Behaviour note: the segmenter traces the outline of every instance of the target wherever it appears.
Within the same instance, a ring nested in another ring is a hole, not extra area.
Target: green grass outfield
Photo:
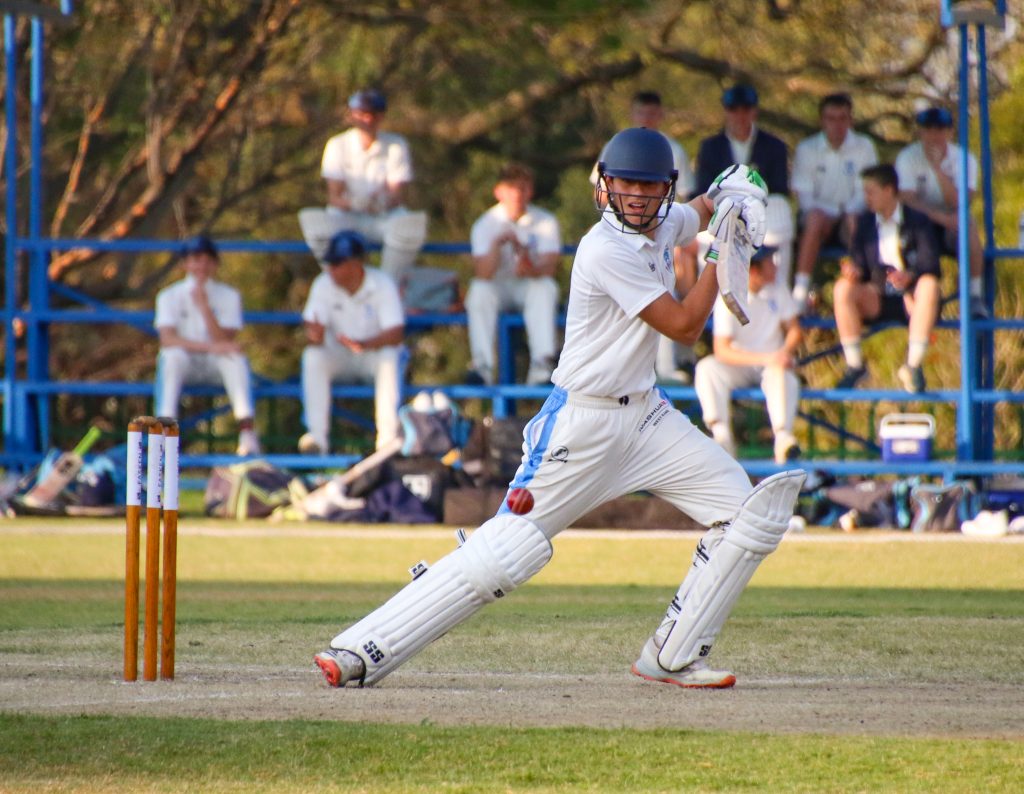
[[[76,658],[119,676],[124,546],[116,522],[54,523],[20,521],[0,526],[0,792],[43,791],[808,791],[1024,791],[1024,719],[983,739],[954,723],[924,732],[720,730],[625,727],[612,715],[607,727],[450,724],[445,719],[346,721],[344,712],[328,719],[226,719],[215,711],[204,719],[148,714],[145,684],[121,685],[120,694],[138,695],[137,712],[105,711],[102,703],[76,713],[53,713],[43,693],[32,707],[9,707],[40,676],[76,677]],[[762,565],[727,625],[714,653],[740,671],[740,692],[751,676],[764,682],[833,680],[896,692],[911,682],[934,701],[948,691],[1024,688],[1024,542],[948,539],[922,543],[911,537],[868,534],[791,539]],[[455,545],[450,531],[383,529],[365,532],[311,525],[284,527],[189,520],[179,543],[179,671],[227,668],[238,657],[264,666],[274,687],[273,670],[308,665],[309,652],[407,581],[406,569],[420,559],[435,560]],[[548,670],[601,682],[639,647],[677,585],[693,547],[693,535],[571,532],[555,540],[556,558],[531,584],[471,620],[407,666],[423,677],[439,666],[469,677],[495,670],[521,676]],[[680,709],[712,707],[721,693],[688,693],[623,677],[623,691],[676,699]],[[343,711],[347,692],[312,689],[312,696]],[[482,694],[501,688],[500,679],[480,684]],[[443,710],[446,694],[442,685],[435,694]]]

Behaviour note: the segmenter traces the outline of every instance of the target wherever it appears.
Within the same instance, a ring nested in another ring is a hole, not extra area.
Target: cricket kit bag
[[[268,517],[277,507],[289,504],[292,498],[290,484],[296,476],[265,461],[255,460],[212,469],[203,500],[207,516],[239,519]]]

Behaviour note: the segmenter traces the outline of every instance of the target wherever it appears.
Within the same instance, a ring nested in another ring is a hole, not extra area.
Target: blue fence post
[[[987,63],[986,33],[984,25],[978,25],[977,30],[978,77],[978,105],[981,172],[981,189],[983,200],[983,221],[985,240],[983,251],[983,284],[985,305],[994,317],[994,299],[996,283],[994,213],[992,185],[992,168]],[[994,406],[988,402],[978,405],[976,424],[979,441],[975,448],[976,455],[982,459],[991,460],[994,456],[995,441],[994,437],[995,415]],[[978,334],[982,360],[979,383],[980,389],[993,389],[995,382],[995,335],[992,330],[984,329]]]
[[[962,461],[972,459],[974,455],[976,426],[974,404],[974,384],[977,371],[976,341],[974,337],[974,325],[969,306],[969,265],[968,234],[969,214],[967,184],[969,129],[969,87],[970,83],[969,30],[967,24],[960,24],[959,29],[959,105],[958,136],[961,148],[961,156],[959,166],[961,177],[958,188],[958,273],[961,345],[961,379],[960,398],[957,414],[957,458]]]
[[[28,227],[27,238],[30,243],[38,243],[41,237],[43,204],[42,182],[43,140],[42,109],[44,98],[44,33],[42,21],[35,16],[31,23],[32,56],[30,74],[30,157]],[[27,379],[34,382],[49,380],[49,324],[38,317],[37,312],[45,312],[49,307],[48,275],[46,271],[47,252],[37,245],[30,248],[28,259],[28,295],[31,312],[26,318]],[[28,413],[24,418],[23,451],[33,452],[40,451],[50,443],[49,411],[50,396],[41,394],[27,402]]]
[[[20,451],[14,425],[15,415],[15,389],[17,379],[15,325],[17,306],[17,284],[16,247],[17,225],[17,65],[15,33],[15,17],[11,14],[4,14],[4,42],[6,73],[6,88],[5,92],[7,137],[5,156],[6,193],[5,282],[4,324],[5,346],[3,426],[6,450],[11,451]]]

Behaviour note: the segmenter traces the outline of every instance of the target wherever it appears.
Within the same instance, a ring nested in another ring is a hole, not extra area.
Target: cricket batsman
[[[698,543],[689,572],[631,668],[642,679],[693,688],[730,688],[737,680],[731,672],[710,665],[708,659],[723,624],[760,562],[780,544],[806,473],[796,469],[771,476],[753,488],[740,465],[677,410],[655,385],[655,360],[660,334],[690,346],[699,338],[719,292],[742,323],[750,257],[764,239],[766,191],[762,178],[744,165],[732,166],[716,179],[707,192],[685,204],[674,203],[677,174],[668,140],[655,130],[631,127],[611,137],[600,156],[595,199],[601,218],[580,241],[572,269],[564,347],[552,379],[554,390],[524,431],[524,455],[503,507],[458,548],[427,569],[383,605],[335,637],[314,659],[330,686],[372,685],[493,600],[504,597],[538,573],[552,557],[552,538],[584,514],[610,499],[643,490],[662,498],[709,529]],[[687,244],[705,227],[715,238],[707,265],[694,287],[680,299],[674,297],[673,247]]]

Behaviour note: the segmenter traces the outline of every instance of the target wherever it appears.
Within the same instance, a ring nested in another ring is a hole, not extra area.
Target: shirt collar
[[[738,146],[752,146],[753,143],[758,133],[758,129],[756,123],[752,125],[750,136],[747,139],[742,141],[732,136],[726,131],[725,134],[728,140],[732,143]]]
[[[896,207],[893,213],[892,218],[888,219],[884,217],[879,213],[875,213],[876,225],[880,226],[885,223],[895,222],[897,226],[902,226],[903,220],[903,214],[902,203],[897,203]]]

